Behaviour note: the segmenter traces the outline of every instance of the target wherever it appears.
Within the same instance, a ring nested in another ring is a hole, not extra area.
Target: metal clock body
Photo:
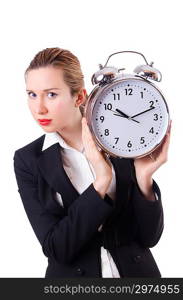
[[[170,119],[168,106],[164,97],[161,92],[149,79],[159,81],[161,80],[161,73],[157,70],[153,68],[150,64],[139,66],[135,69],[136,74],[128,74],[120,73],[118,69],[111,67],[100,67],[100,71],[94,74],[91,81],[98,84],[90,94],[88,100],[85,110],[85,114],[91,131],[97,144],[107,154],[111,156],[123,158],[137,158],[149,154],[159,146],[163,140],[167,131]],[[117,53],[130,52],[142,55],[141,53],[130,51],[123,51]],[[98,77],[102,75],[102,80],[98,81]]]

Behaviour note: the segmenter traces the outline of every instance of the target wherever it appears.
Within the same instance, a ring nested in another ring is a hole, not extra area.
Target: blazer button
[[[80,269],[82,268],[77,268],[77,274],[82,275],[85,273],[84,270]]]
[[[138,255],[133,257],[134,262],[139,263],[141,260],[141,255]]]

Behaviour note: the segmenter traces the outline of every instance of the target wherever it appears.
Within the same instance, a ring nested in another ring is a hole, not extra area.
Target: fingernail
[[[87,126],[88,124],[86,118],[84,116],[84,122]]]

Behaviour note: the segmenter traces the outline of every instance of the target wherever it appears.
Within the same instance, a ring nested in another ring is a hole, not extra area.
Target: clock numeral
[[[140,142],[142,144],[145,142],[144,137],[141,137]]]
[[[115,137],[114,139],[116,139],[115,144],[117,144],[119,140],[119,137]]]
[[[100,116],[101,123],[102,122],[104,121],[104,116]]]
[[[154,132],[154,127],[153,127],[148,131],[153,134]]]
[[[154,105],[154,101],[149,101],[150,105],[151,103],[150,108],[154,108],[153,103]]]
[[[112,104],[111,103],[107,103],[109,104],[104,103],[105,110],[111,110],[112,108]]]
[[[130,140],[127,145],[127,147],[131,148],[132,146],[132,144]]]
[[[139,92],[141,93],[141,98],[143,98],[143,92]]]
[[[129,89],[125,89],[125,95],[134,95],[132,94],[133,90],[132,88],[131,88],[127,88]]]
[[[158,114],[154,114],[154,117],[156,117],[152,120],[157,121],[158,119]]]
[[[120,100],[120,94],[118,92],[117,94],[113,94],[114,98],[114,100],[117,100],[115,99]]]
[[[107,137],[109,134],[109,129],[105,129],[104,133]]]

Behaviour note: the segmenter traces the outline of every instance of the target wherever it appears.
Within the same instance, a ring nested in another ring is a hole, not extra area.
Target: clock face
[[[128,158],[142,156],[154,149],[162,140],[166,133],[169,120],[168,107],[160,91],[150,83],[142,79],[131,78],[114,82],[105,88],[99,95],[93,106],[92,115],[91,127],[97,140],[102,147],[110,153],[116,156]]]

